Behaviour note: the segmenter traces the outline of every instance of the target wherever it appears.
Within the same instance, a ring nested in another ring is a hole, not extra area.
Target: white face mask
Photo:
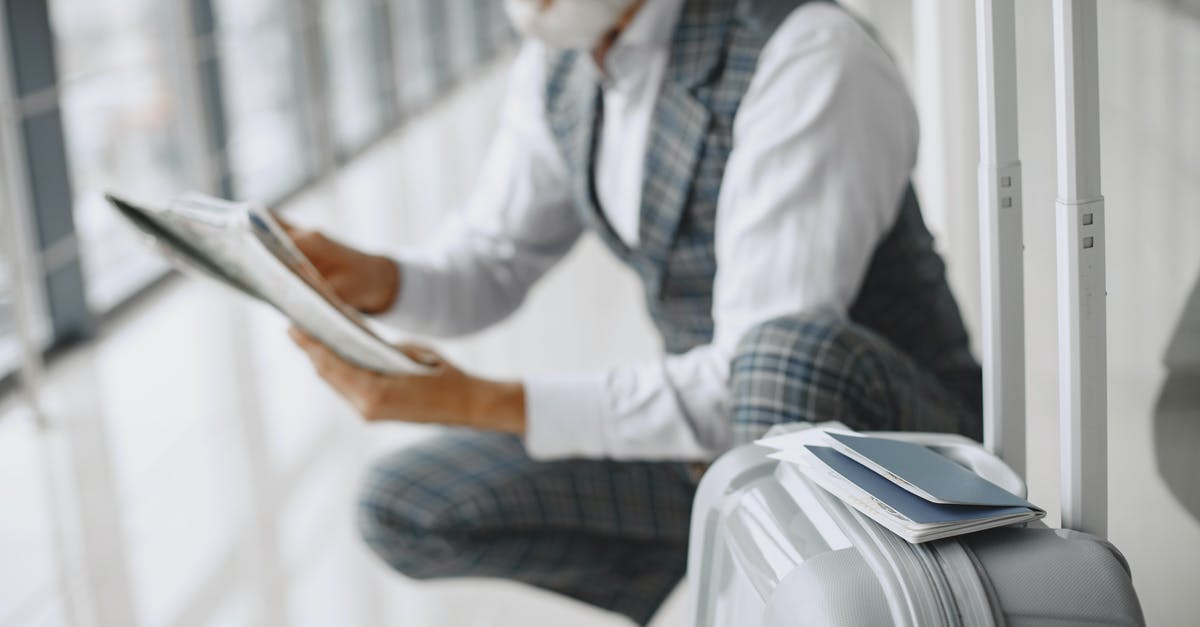
[[[543,0],[505,0],[505,8],[515,28],[520,34],[539,39],[551,47],[565,49],[591,49],[612,29],[635,0],[553,0],[543,9]]]

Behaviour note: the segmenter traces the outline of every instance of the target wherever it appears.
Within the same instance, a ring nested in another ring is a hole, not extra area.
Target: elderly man
[[[515,61],[500,125],[463,224],[426,250],[400,251],[395,259],[367,255],[311,232],[296,232],[297,241],[348,302],[410,331],[436,336],[475,333],[516,310],[531,285],[567,253],[583,233],[592,233],[638,274],[667,354],[659,360],[606,371],[531,377],[521,382],[489,381],[466,374],[425,348],[405,348],[437,368],[428,376],[389,376],[357,369],[299,332],[294,335],[324,377],[368,419],[431,422],[462,427],[378,460],[369,473],[361,496],[360,529],[371,548],[393,568],[414,578],[485,576],[524,581],[646,622],[683,575],[696,466],[782,422],[839,420],[855,428],[940,430],[980,437],[980,371],[909,182],[919,143],[914,107],[889,56],[853,18],[833,3],[797,0],[507,0],[510,17],[527,39]]]

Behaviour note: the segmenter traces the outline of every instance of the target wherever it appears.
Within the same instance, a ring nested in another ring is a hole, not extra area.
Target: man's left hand
[[[289,330],[290,337],[307,354],[317,373],[354,407],[366,421],[396,421],[468,427],[523,435],[525,427],[524,389],[521,384],[487,380],[468,375],[429,349],[414,345],[400,345],[399,349],[416,362],[431,366],[428,374],[384,374],[359,367],[345,360],[317,340],[294,327]]]

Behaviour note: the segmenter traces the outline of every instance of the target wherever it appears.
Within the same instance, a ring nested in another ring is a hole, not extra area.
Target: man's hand
[[[399,346],[400,350],[416,361],[432,366],[430,374],[410,375],[386,375],[358,367],[344,360],[323,344],[294,327],[288,331],[294,342],[306,352],[318,374],[351,404],[364,419],[371,422],[388,420],[467,427],[523,435],[525,427],[525,406],[523,386],[519,383],[505,383],[476,378],[461,371],[429,349],[411,345]]]
[[[298,247],[327,281],[339,297],[351,306],[367,314],[382,313],[391,307],[398,295],[400,284],[400,274],[398,266],[391,260],[383,256],[367,254],[330,239],[318,231],[293,226],[276,216],[277,220]]]

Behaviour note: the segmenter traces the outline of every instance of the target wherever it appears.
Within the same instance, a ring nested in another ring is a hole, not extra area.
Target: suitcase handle
[[[1107,406],[1104,201],[1100,187],[1097,9],[1095,0],[1053,0],[1057,154],[1056,243],[1057,250],[1062,526],[1105,537],[1107,528]],[[986,445],[1022,475],[1025,468],[1024,318],[1022,217],[1016,86],[1015,18],[1012,0],[977,0],[977,55],[980,103],[980,160],[979,179],[984,380],[984,432]]]

